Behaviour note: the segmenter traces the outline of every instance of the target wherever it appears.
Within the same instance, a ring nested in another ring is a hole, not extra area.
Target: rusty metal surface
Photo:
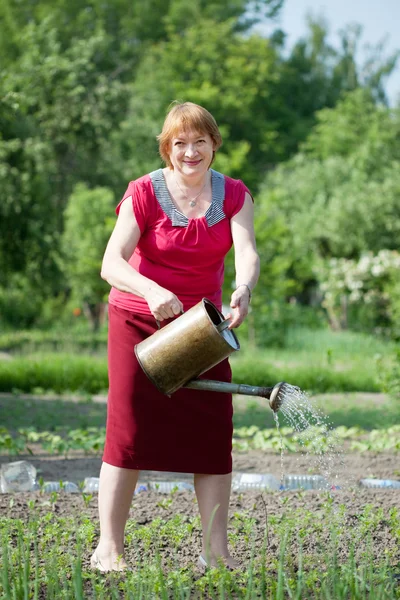
[[[193,389],[238,394],[261,397],[269,399],[275,387],[265,387],[253,386],[245,384],[240,384],[202,379],[199,379],[190,381],[182,387]]]
[[[135,348],[135,353],[141,366],[146,374],[158,389],[165,394],[169,395],[223,360],[241,347],[233,331],[225,329],[218,331],[218,325],[224,322],[224,316],[208,299],[203,300],[173,321],[140,343]]]

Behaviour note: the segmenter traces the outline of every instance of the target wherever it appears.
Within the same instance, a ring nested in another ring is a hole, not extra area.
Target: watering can
[[[270,407],[274,412],[278,411],[284,400],[286,394],[294,387],[285,382],[280,382],[272,387],[262,387],[196,378],[207,371],[236,351],[240,349],[240,344],[234,332],[228,328],[230,321],[226,319],[213,303],[204,297],[200,302],[135,346],[135,354],[142,369],[159,391],[169,396],[181,387],[193,389],[257,396],[268,399]]]

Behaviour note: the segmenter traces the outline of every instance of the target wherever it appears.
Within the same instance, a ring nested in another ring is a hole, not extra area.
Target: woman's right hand
[[[151,287],[146,293],[144,297],[147,302],[151,312],[156,320],[161,321],[168,319],[173,318],[183,312],[183,305],[177,296],[168,290],[159,286],[155,287]]]

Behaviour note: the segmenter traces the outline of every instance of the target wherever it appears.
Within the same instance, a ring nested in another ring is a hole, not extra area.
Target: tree
[[[400,174],[398,168],[399,153],[398,140],[400,132],[400,111],[375,105],[370,93],[364,90],[356,90],[346,94],[334,109],[325,109],[317,114],[317,123],[298,155],[280,167],[267,177],[261,192],[261,213],[275,219],[277,214],[285,224],[290,244],[286,249],[290,257],[290,264],[285,277],[297,280],[299,291],[303,290],[304,298],[309,301],[309,291],[316,283],[317,271],[315,267],[322,261],[328,263],[331,258],[341,258],[356,261],[364,254],[378,255],[381,250],[392,251],[397,250],[400,233]],[[276,240],[276,248],[282,248],[280,240]]]
[[[110,189],[98,187],[91,190],[84,184],[78,184],[69,198],[65,213],[65,227],[62,237],[63,261],[63,268],[67,282],[74,298],[82,303],[94,330],[98,330],[104,311],[104,305],[109,286],[100,277],[102,257],[108,240],[114,225],[114,195]]]

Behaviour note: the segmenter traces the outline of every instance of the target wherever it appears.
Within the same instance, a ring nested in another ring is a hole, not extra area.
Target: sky
[[[310,12],[313,16],[323,16],[328,22],[330,29],[329,42],[334,46],[338,46],[338,39],[337,32],[342,29],[348,24],[355,23],[362,25],[363,29],[360,47],[361,51],[366,44],[374,45],[386,39],[386,46],[385,57],[400,48],[400,0],[285,0],[280,15],[276,21],[275,27],[281,28],[287,35],[287,43],[289,47],[306,34],[305,15]],[[400,100],[400,60],[399,58],[396,68],[386,81],[385,88],[391,105]],[[359,60],[362,64],[362,52]]]

